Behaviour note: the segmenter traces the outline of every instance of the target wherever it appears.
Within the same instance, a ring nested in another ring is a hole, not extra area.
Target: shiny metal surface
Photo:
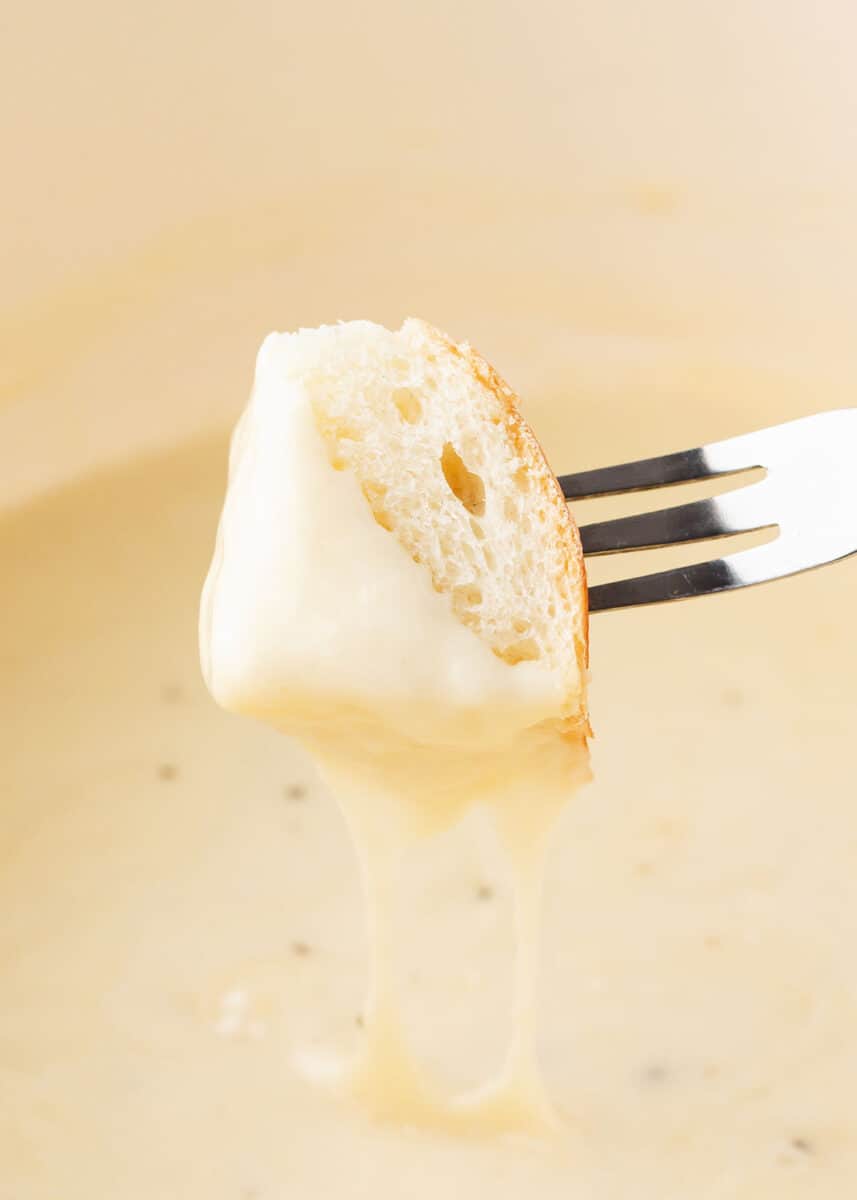
[[[594,586],[589,591],[592,612],[688,598],[766,582],[834,562],[857,552],[857,408],[826,412],[691,450],[559,478],[566,499],[579,499],[631,492],[730,475],[763,467],[766,478],[724,495],[634,516],[585,525],[580,529],[584,552],[590,556],[669,546],[776,527],[778,535],[766,544],[706,562]]]

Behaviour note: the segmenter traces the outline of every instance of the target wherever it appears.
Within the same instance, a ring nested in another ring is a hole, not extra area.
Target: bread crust
[[[481,356],[469,343],[456,343],[443,332],[422,319],[410,317],[408,324],[419,327],[423,334],[445,352],[463,361],[478,381],[493,393],[502,406],[506,432],[520,458],[531,468],[545,499],[555,516],[553,527],[567,578],[574,583],[581,614],[581,635],[574,637],[582,689],[579,699],[580,713],[562,724],[569,737],[587,736],[591,733],[586,706],[586,682],[589,664],[589,621],[588,588],[585,564],[579,530],[542,447],[520,410],[518,397],[488,361]]]

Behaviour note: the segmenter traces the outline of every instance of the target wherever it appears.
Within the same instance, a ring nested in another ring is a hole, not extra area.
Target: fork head
[[[762,481],[714,498],[581,528],[584,551],[589,555],[656,547],[775,527],[778,535],[766,544],[719,559],[593,587],[589,590],[592,611],[679,599],[761,583],[833,562],[857,552],[857,408],[827,412],[683,452],[559,479],[567,498],[612,494],[734,474],[760,467],[767,473]]]

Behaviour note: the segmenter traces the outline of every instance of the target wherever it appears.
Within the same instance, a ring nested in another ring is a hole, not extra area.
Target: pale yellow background
[[[743,0],[452,3],[178,4],[8,4],[3,20],[0,143],[3,147],[2,256],[4,494],[138,436],[151,443],[232,416],[246,390],[254,347],[267,329],[365,315],[388,321],[417,312],[484,348],[528,397],[581,407],[576,463],[609,451],[585,419],[634,374],[637,409],[612,425],[609,453],[649,446],[644,426],[665,391],[681,390],[687,418],[675,418],[670,442],[735,428],[713,413],[703,360],[730,358],[785,377],[778,406],[786,414],[843,400],[852,368],[857,256],[851,222],[857,196],[857,15],[849,0],[814,3]],[[756,396],[718,395],[720,403],[753,412]],[[597,394],[580,392],[595,371]]]
[[[354,1024],[364,960],[356,873],[340,820],[304,762],[272,736],[214,712],[197,678],[194,620],[222,483],[221,441],[44,503],[0,527],[3,821],[0,831],[0,1191],[17,1200],[211,1200],[446,1195],[624,1200],[843,1198],[857,1194],[857,818],[853,778],[854,564],[744,595],[593,621],[595,782],[561,824],[550,868],[543,962],[544,1058],[570,1133],[563,1147],[476,1147],[373,1126],[302,1084],[292,1064],[308,1029],[323,1044]],[[247,395],[256,347],[267,330],[364,315],[389,323],[414,313],[473,341],[514,384],[558,471],[674,448],[854,400],[857,389],[857,10],[851,0],[558,0],[351,4],[7,3],[0,17],[0,504],[17,505],[99,466],[226,429]],[[455,941],[476,890],[502,870],[474,833],[451,858],[414,867],[408,913],[442,925],[405,955],[409,1012],[442,1012],[422,1046],[453,1074],[460,1046],[488,1060],[507,995],[507,908]],[[226,994],[243,988],[266,1036],[217,1034]],[[311,805],[297,813],[281,795],[295,777],[309,783]],[[463,993],[481,1016],[461,1025]]]

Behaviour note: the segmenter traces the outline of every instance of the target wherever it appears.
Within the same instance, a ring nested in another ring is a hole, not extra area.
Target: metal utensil
[[[776,527],[779,535],[765,544],[722,558],[591,587],[590,610],[599,611],[676,600],[752,585],[798,573],[842,559],[857,552],[857,408],[825,412],[691,450],[559,477],[566,500],[614,495],[727,476],[759,468],[766,470],[765,479],[719,496],[651,512],[581,526],[583,553],[590,556],[669,546]]]

